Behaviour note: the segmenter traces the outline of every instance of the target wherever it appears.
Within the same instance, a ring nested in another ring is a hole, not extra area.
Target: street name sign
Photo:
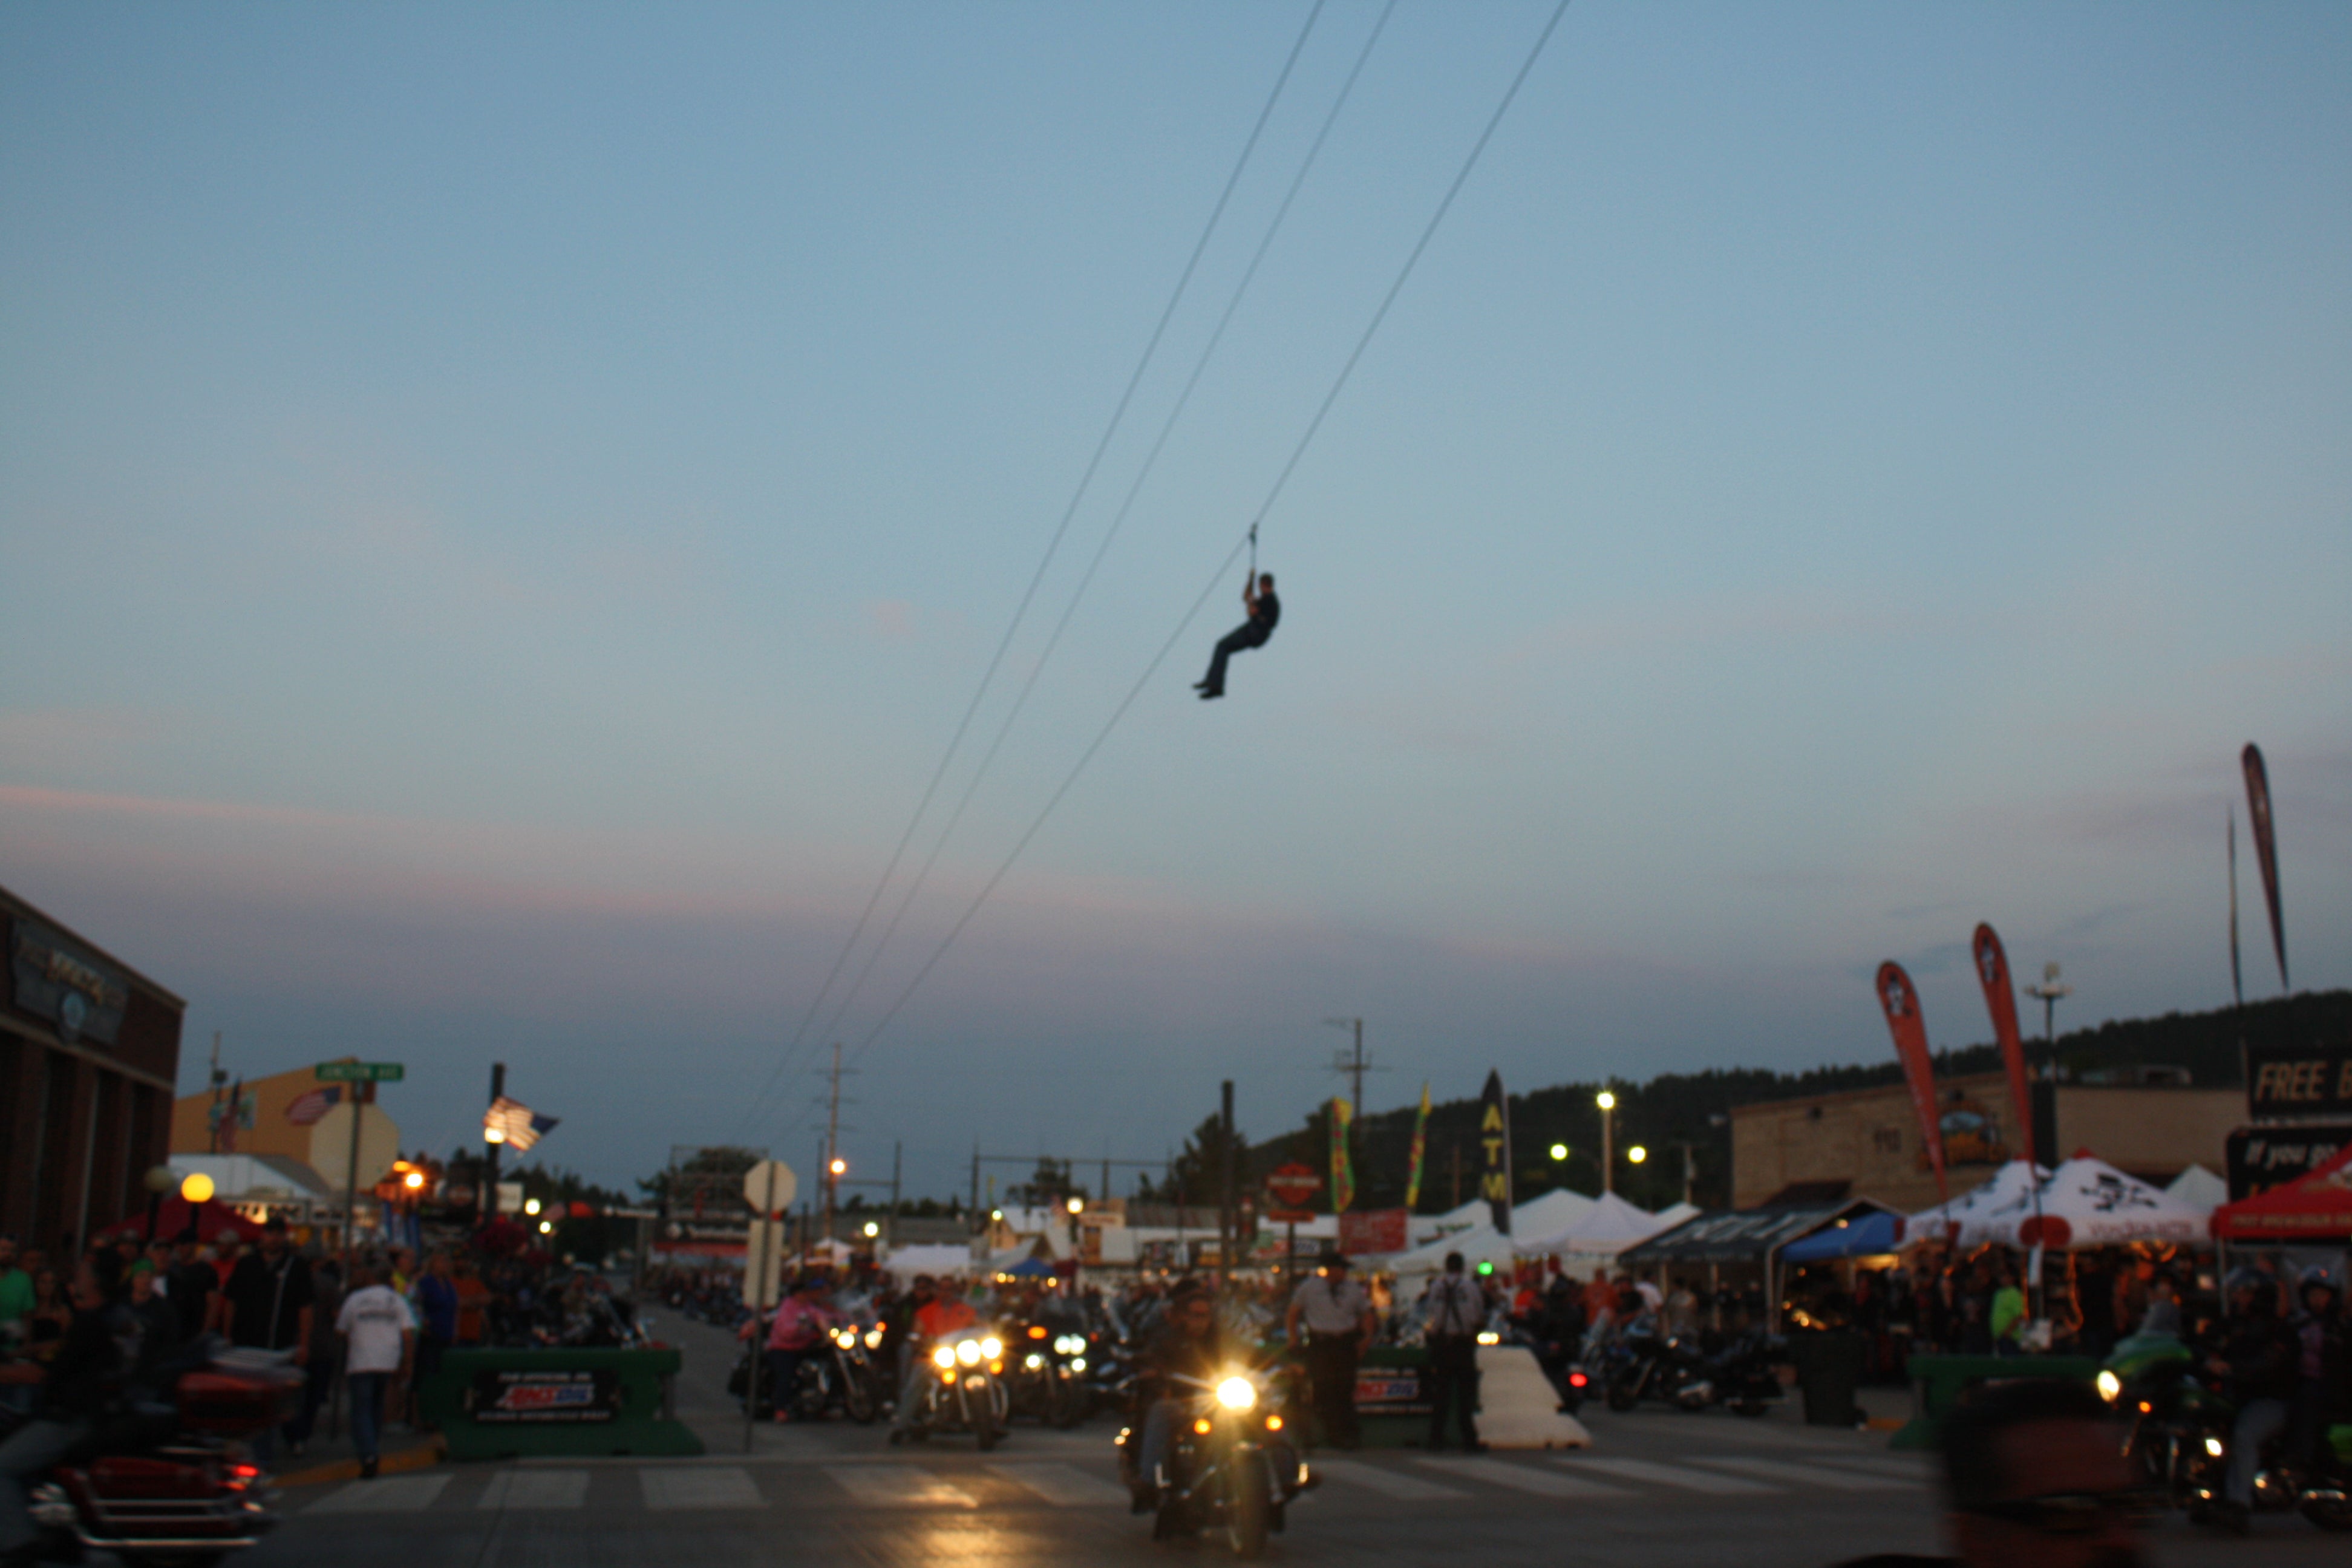
[[[322,1062],[314,1068],[314,1077],[318,1081],[339,1082],[371,1082],[399,1081],[404,1079],[404,1064],[391,1062]]]

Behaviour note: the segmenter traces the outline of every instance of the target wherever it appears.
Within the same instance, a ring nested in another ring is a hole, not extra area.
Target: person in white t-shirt
[[[354,1264],[350,1289],[335,1324],[346,1345],[346,1379],[352,1401],[352,1430],[363,1479],[377,1474],[383,1413],[387,1388],[410,1364],[415,1340],[415,1321],[407,1301],[396,1291],[379,1281],[378,1270],[367,1263]]]

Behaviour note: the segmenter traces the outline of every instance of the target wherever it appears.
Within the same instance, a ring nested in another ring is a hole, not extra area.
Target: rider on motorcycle
[[[931,1276],[918,1276],[913,1284],[911,1321],[906,1338],[901,1384],[889,1436],[892,1445],[902,1443],[914,1424],[931,1370],[927,1354],[929,1348],[942,1338],[975,1327],[978,1316],[968,1301],[953,1292],[942,1293]]]
[[[2342,1419],[2352,1402],[2352,1341],[2340,1309],[2340,1292],[2334,1278],[2324,1266],[2305,1268],[2298,1280],[2300,1309],[2285,1326],[2295,1349],[2296,1386],[2290,1401],[2287,1454],[2299,1468],[2309,1470],[2319,1458],[2320,1445],[2331,1418]]]
[[[801,1363],[817,1346],[837,1318],[821,1303],[827,1283],[815,1276],[805,1276],[794,1281],[788,1298],[776,1308],[765,1343],[765,1371],[769,1402],[777,1422],[786,1421]]]
[[[1189,1280],[1179,1286],[1161,1323],[1147,1339],[1139,1356],[1139,1397],[1145,1405],[1137,1469],[1131,1486],[1137,1513],[1150,1511],[1159,1501],[1158,1477],[1171,1450],[1177,1424],[1184,1418],[1186,1403],[1171,1389],[1170,1379],[1176,1375],[1213,1381],[1227,1363],[1226,1347],[1215,1321],[1213,1296],[1206,1285]]]
[[[143,1335],[140,1321],[125,1302],[120,1255],[107,1247],[89,1254],[78,1266],[70,1291],[74,1313],[37,1396],[33,1417],[0,1444],[0,1563],[17,1563],[39,1539],[25,1493],[25,1481],[58,1462],[118,1407],[140,1355]],[[12,1381],[26,1381],[33,1363],[21,1363],[4,1369]]]
[[[2207,1363],[2209,1372],[2224,1380],[2225,1393],[2238,1412],[2231,1443],[2224,1500],[2215,1516],[2218,1522],[2243,1531],[2247,1525],[2263,1446],[2285,1428],[2295,1387],[2296,1344],[2275,1310],[2275,1280],[2250,1266],[2232,1269],[2226,1279],[2224,1294],[2228,1311],[2221,1349]]]

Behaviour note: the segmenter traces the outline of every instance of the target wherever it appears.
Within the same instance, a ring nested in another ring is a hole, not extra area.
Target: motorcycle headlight
[[[954,1353],[957,1360],[968,1366],[977,1364],[982,1358],[982,1351],[980,1343],[970,1339],[960,1342],[955,1348]]]
[[[2119,1396],[2122,1391],[2121,1381],[2113,1371],[2102,1369],[2097,1374],[2095,1382],[2098,1392],[2104,1400],[2113,1404]]]
[[[932,1356],[935,1364],[943,1369],[951,1368],[956,1363],[957,1353],[953,1346],[940,1345],[934,1350]]]
[[[2210,1457],[2217,1458],[2221,1458],[2224,1452],[2224,1444],[2219,1436],[2208,1436],[2204,1441],[2205,1448]]]
[[[981,1341],[980,1347],[982,1356],[992,1361],[1002,1358],[1003,1347],[1001,1341],[992,1335]]]
[[[868,1349],[878,1349],[884,1337],[884,1331],[879,1326],[869,1331],[866,1336],[866,1343]]]
[[[1045,1359],[1042,1355],[1035,1352],[1031,1352],[1024,1357],[1024,1363],[1025,1368],[1033,1370],[1041,1368],[1045,1363]]]
[[[1086,1359],[1082,1355],[1071,1358],[1070,1366],[1074,1372],[1082,1373],[1087,1370],[1087,1363]]]
[[[1254,1384],[1246,1378],[1236,1375],[1223,1380],[1216,1385],[1215,1395],[1220,1405],[1230,1410],[1244,1411],[1253,1407],[1256,1402],[1257,1392]]]
[[[1501,1342],[1500,1334],[1492,1331],[1483,1331],[1476,1335],[1476,1343],[1483,1346],[1499,1345]]]

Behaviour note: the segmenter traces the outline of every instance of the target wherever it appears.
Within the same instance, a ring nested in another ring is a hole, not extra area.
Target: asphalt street
[[[252,1568],[299,1563],[498,1568],[664,1564],[1087,1564],[1223,1556],[1212,1542],[1155,1545],[1118,1485],[1108,1420],[1066,1434],[1022,1426],[985,1457],[961,1438],[891,1450],[880,1426],[758,1427],[751,1448],[720,1387],[731,1346],[718,1331],[667,1319],[656,1331],[688,1353],[678,1405],[711,1449],[698,1459],[550,1460],[459,1466],[289,1492],[286,1524],[242,1561]],[[1886,1451],[1885,1435],[1808,1429],[1792,1419],[1594,1411],[1592,1447],[1571,1452],[1426,1456],[1411,1450],[1309,1458],[1325,1483],[1295,1505],[1266,1561],[1301,1564],[1459,1563],[1555,1563],[1824,1565],[1869,1552],[1939,1551],[1937,1507],[1927,1461]],[[2150,1542],[2157,1564],[2342,1563],[2346,1546],[2293,1518],[2263,1520],[2252,1542],[2223,1541],[2168,1524]]]

